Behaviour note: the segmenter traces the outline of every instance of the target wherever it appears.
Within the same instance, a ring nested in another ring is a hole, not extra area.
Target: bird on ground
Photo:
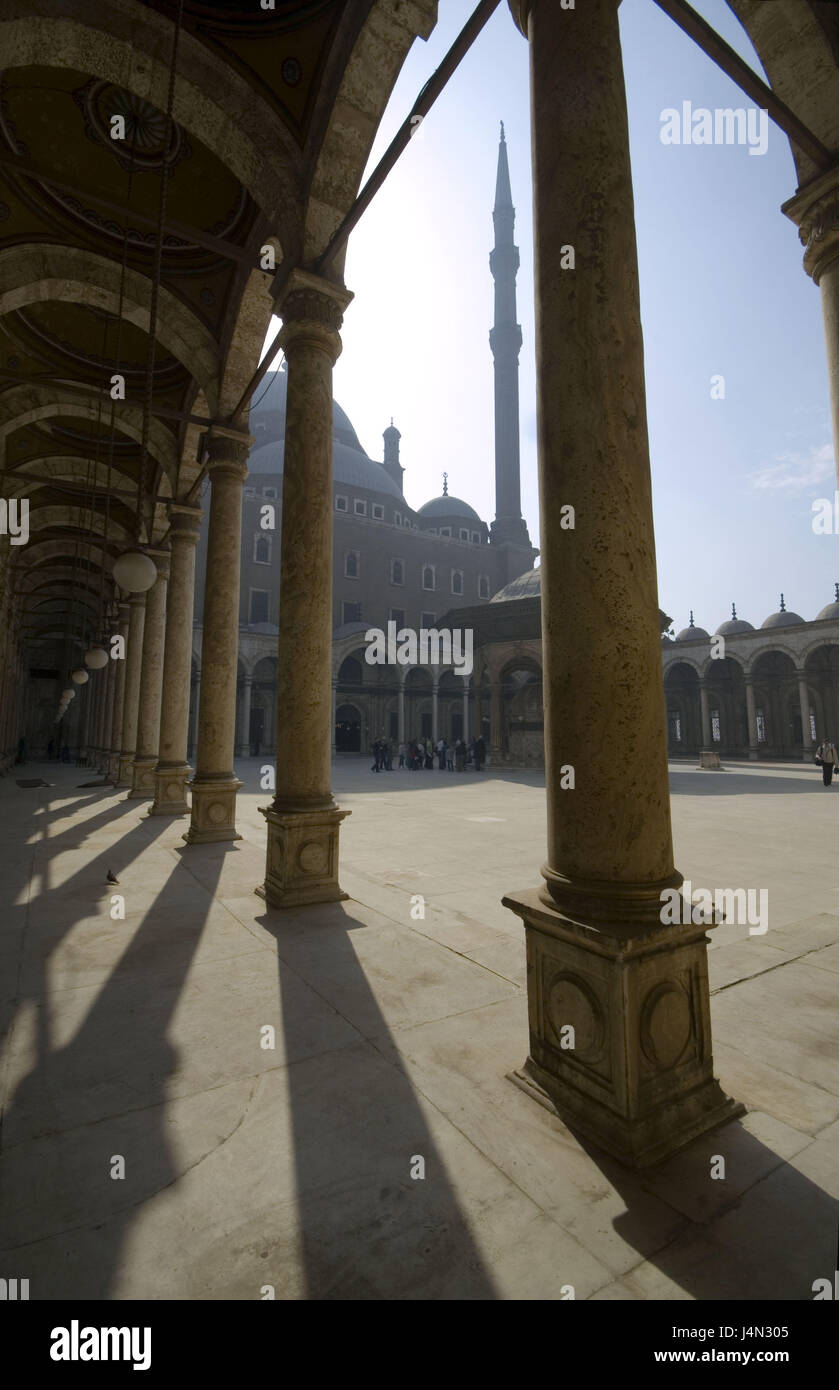
[[[110,869],[109,869],[106,876],[108,884],[119,884],[119,879],[114,875]]]

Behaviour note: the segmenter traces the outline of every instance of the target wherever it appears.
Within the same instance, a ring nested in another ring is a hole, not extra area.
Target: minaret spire
[[[490,333],[490,344],[494,359],[495,377],[495,458],[496,516],[491,528],[491,541],[496,544],[511,542],[530,548],[530,541],[521,512],[518,372],[522,333],[517,321],[516,296],[516,277],[519,266],[519,252],[514,240],[515,209],[513,205],[505,131],[501,121],[494,210],[495,245],[490,255],[490,267],[495,283],[494,325]]]

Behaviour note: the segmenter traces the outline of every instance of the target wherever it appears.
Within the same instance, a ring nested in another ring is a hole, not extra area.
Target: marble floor
[[[146,807],[74,768],[30,763],[0,779],[2,1122],[0,1165],[0,1276],[29,1278],[31,1299],[385,1299],[810,1300],[814,1280],[834,1277],[839,1196],[839,785],[826,790],[813,767],[739,764],[713,774],[682,764],[671,768],[677,865],[693,885],[768,888],[768,932],[718,926],[709,951],[716,1075],[748,1113],[644,1174],[634,1174],[580,1140],[505,1079],[528,1051],[524,945],[519,921],[499,904],[502,893],[537,885],[545,838],[544,778],[534,773],[370,773],[368,759],[338,758],[333,772],[336,796],[352,813],[342,829],[344,903],[289,913],[269,912],[253,890],[263,877],[265,832],[259,758],[239,763],[241,841],[232,846],[183,846],[184,822],[146,817]]]

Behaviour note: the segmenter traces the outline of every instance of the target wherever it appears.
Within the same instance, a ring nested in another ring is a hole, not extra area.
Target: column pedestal
[[[524,1067],[509,1078],[573,1129],[632,1168],[644,1168],[661,1160],[708,1129],[743,1114],[744,1106],[726,1097],[713,1075],[705,925],[649,926],[642,934],[617,926],[587,927],[545,906],[537,892],[506,896],[502,902],[522,919],[526,934],[530,1052]]]
[[[216,778],[195,776],[189,784],[192,794],[190,827],[183,837],[188,843],[206,843],[227,840],[237,840],[242,838],[235,828],[236,795],[242,784],[235,776],[224,774]]]
[[[268,848],[265,883],[254,891],[271,906],[287,908],[346,899],[349,895],[341,889],[338,882],[339,823],[351,812],[339,808],[308,813],[295,812],[281,813],[269,807],[260,809],[268,824]]]

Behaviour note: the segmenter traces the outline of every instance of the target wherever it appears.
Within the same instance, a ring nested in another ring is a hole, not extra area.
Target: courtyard
[[[254,892],[266,870],[261,759],[241,760],[237,843],[183,846],[184,821],[146,816],[147,808],[78,768],[31,762],[0,780],[3,867],[9,903],[0,930],[3,1053],[2,1260],[4,1277],[29,1278],[31,1299],[382,1299],[811,1300],[814,1281],[833,1278],[839,1194],[839,887],[835,870],[839,785],[826,790],[812,765],[732,763],[722,773],[670,764],[676,865],[693,886],[768,889],[768,930],[761,936],[733,923],[712,930],[709,953],[715,1075],[748,1112],[653,1168],[634,1174],[574,1134],[509,1082],[528,1050],[524,937],[519,919],[500,904],[504,893],[536,886],[546,850],[544,775],[536,772],[372,774],[363,756],[333,763],[335,799],[351,812],[342,829],[342,902],[286,911],[268,910]]]

